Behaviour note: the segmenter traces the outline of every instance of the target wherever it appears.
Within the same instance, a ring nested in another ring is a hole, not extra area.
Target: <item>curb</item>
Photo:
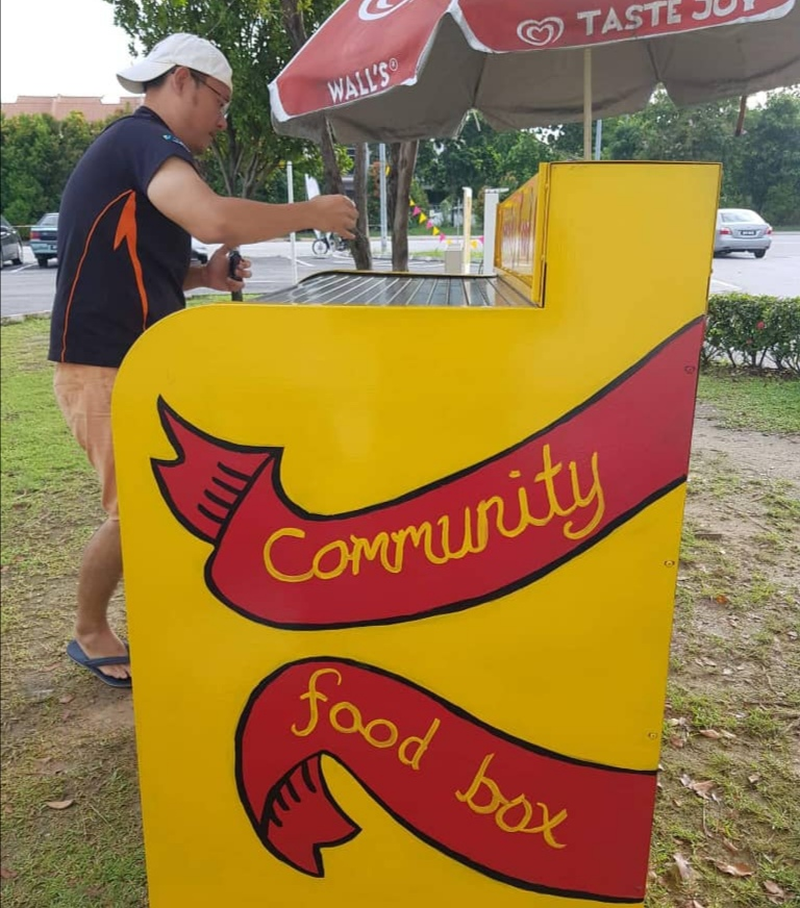
[[[23,322],[30,319],[51,319],[51,310],[44,310],[35,312],[10,315],[0,317],[0,326],[22,323]]]

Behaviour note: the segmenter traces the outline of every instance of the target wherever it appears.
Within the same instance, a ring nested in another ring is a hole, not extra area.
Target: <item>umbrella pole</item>
[[[591,49],[587,47],[584,51],[584,159],[588,161],[591,160],[592,116],[592,78]]]

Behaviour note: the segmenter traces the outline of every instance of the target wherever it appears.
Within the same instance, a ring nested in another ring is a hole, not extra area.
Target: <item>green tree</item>
[[[168,34],[181,31],[194,33],[213,41],[227,57],[234,71],[235,88],[229,113],[227,131],[216,136],[211,150],[203,164],[209,182],[222,193],[252,198],[289,159],[298,164],[308,157],[308,143],[276,134],[272,128],[267,87],[292,55],[290,38],[284,26],[282,4],[277,0],[107,0],[114,8],[114,20],[131,38],[131,52],[145,52]],[[297,0],[297,4],[314,13],[336,5],[332,0]]]
[[[3,214],[13,223],[21,225],[34,223],[45,211],[58,211],[62,193],[68,177],[85,150],[106,124],[89,124],[81,113],[73,112],[60,122],[48,114],[21,115],[9,118],[3,116],[0,143],[2,158],[0,193]]]
[[[793,90],[771,93],[763,107],[749,112],[743,137],[743,151],[740,169],[741,190],[744,198],[769,221],[781,225],[800,225],[800,87]]]

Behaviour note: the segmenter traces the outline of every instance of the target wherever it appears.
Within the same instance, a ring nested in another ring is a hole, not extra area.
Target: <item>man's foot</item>
[[[131,675],[128,646],[109,628],[102,633],[86,634],[78,634],[68,648],[68,655],[75,661],[89,669],[99,676],[105,676],[110,679],[126,682],[123,686],[129,686]],[[115,661],[99,663],[95,660],[113,659]]]

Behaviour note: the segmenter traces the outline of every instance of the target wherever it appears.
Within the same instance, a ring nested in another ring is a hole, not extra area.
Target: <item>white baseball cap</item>
[[[169,36],[155,45],[143,60],[117,73],[117,79],[126,90],[135,94],[144,93],[144,84],[166,73],[175,66],[184,66],[220,81],[232,91],[232,70],[226,58],[217,47],[207,40],[191,34],[177,33]]]

